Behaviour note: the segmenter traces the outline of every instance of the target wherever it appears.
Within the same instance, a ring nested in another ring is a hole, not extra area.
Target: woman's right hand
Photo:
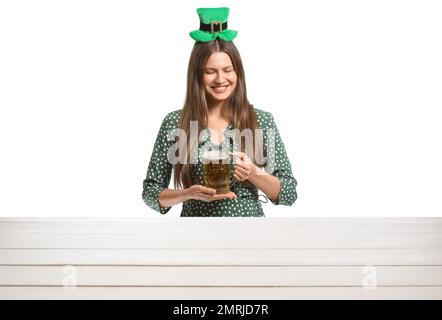
[[[227,193],[221,194],[217,194],[215,189],[202,186],[203,185],[193,185],[188,188],[187,189],[189,199],[205,201],[203,202],[211,202],[216,200],[227,199],[236,199],[237,195],[233,192],[231,191]]]

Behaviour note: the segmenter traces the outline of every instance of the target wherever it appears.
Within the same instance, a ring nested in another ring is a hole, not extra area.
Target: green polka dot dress
[[[147,172],[146,178],[143,182],[142,198],[149,207],[163,214],[167,213],[172,207],[160,207],[158,199],[160,193],[170,185],[173,166],[168,160],[168,150],[176,142],[169,137],[179,125],[180,109],[167,114],[162,123],[156,139]],[[230,189],[238,195],[237,199],[224,199],[211,202],[206,202],[199,200],[189,200],[183,202],[181,217],[199,217],[203,216],[212,217],[263,217],[264,213],[262,207],[257,188],[249,182],[236,182]],[[270,200],[274,205],[292,205],[297,198],[296,186],[297,182],[293,176],[290,162],[287,156],[286,151],[273,117],[271,113],[254,108],[259,125],[263,132],[264,149],[271,152],[268,146],[274,148],[274,157],[269,157],[268,165],[265,170],[278,178],[281,183],[279,197],[276,201]],[[221,144],[217,145],[210,142],[210,133],[204,136],[198,147],[199,155],[204,150],[209,150],[215,148],[226,148],[232,150],[238,150],[238,143],[228,133],[228,129],[224,133],[225,138]],[[193,184],[204,185],[202,175],[202,163],[200,158],[190,165],[190,173]],[[274,134],[266,136],[270,129]],[[228,128],[233,129],[232,124]]]

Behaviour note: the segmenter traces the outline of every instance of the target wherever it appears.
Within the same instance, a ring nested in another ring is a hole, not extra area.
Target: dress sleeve
[[[291,165],[278,129],[271,113],[268,113],[268,122],[269,124],[267,132],[267,153],[268,151],[269,164],[266,168],[267,171],[280,180],[280,190],[278,198],[276,201],[269,199],[274,205],[283,205],[290,206],[297,200],[297,192],[296,190],[297,182],[292,173]],[[269,156],[270,152],[274,156]]]
[[[168,132],[171,128],[170,122],[171,122],[170,116],[168,114],[163,121],[157,135],[148,167],[146,177],[143,182],[143,187],[142,198],[149,207],[163,214],[167,213],[172,207],[161,207],[158,200],[161,192],[169,186],[173,166],[168,160],[167,154],[168,152],[169,146],[173,144],[173,141],[168,141],[167,138]]]

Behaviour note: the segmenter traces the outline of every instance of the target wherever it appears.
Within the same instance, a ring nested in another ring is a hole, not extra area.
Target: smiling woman
[[[205,87],[211,98],[220,100],[224,100],[228,98],[236,87],[237,77],[233,67],[231,63],[231,60],[227,53],[221,52],[216,52],[211,55],[207,63],[204,74],[204,83]]]
[[[171,112],[165,117],[158,133],[143,186],[142,198],[148,206],[164,214],[168,212],[173,205],[183,202],[182,216],[264,216],[258,196],[259,189],[276,205],[292,205],[297,198],[296,188],[297,182],[293,176],[290,162],[272,114],[253,107],[247,96],[244,69],[240,55],[232,40],[236,37],[237,31],[227,29],[228,8],[197,8],[200,19],[200,29],[190,32],[190,36],[195,40],[188,65],[186,98],[182,109]],[[232,184],[229,192],[219,193],[205,184],[201,154],[206,150],[230,151],[231,177]],[[176,149],[178,129],[186,137]],[[168,189],[173,169],[175,189]],[[180,162],[171,162],[178,150]],[[251,139],[246,138],[251,132]]]

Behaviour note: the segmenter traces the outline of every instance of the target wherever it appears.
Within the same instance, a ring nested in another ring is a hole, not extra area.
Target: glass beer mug
[[[237,180],[231,177],[231,173],[233,169],[230,162],[231,156],[229,152],[224,150],[206,150],[202,153],[203,173],[203,181],[205,186],[211,188],[216,189],[216,192],[221,194],[230,192],[230,188]]]

